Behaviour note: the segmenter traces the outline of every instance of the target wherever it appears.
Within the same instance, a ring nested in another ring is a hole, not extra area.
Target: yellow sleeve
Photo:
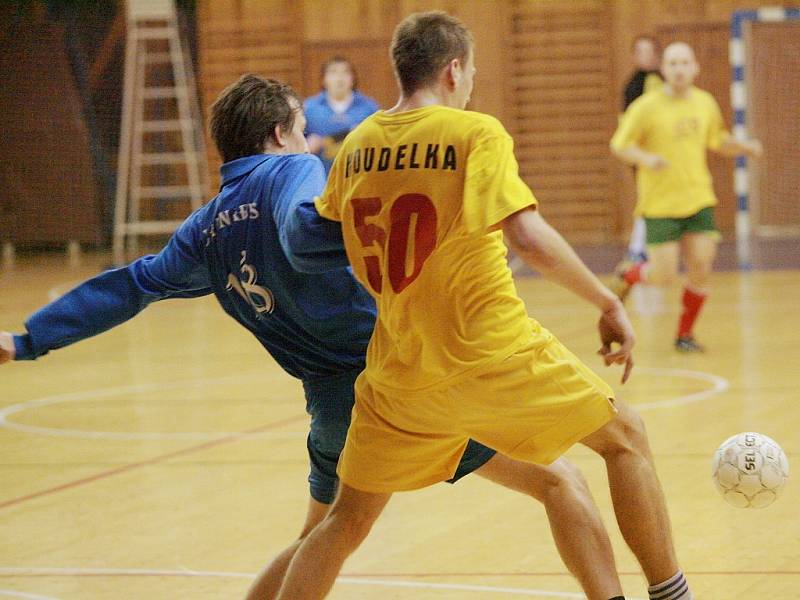
[[[644,85],[644,93],[648,93],[653,91],[660,90],[663,86],[663,81],[659,73],[654,72],[646,74]]]
[[[486,232],[512,214],[527,207],[536,205],[537,201],[527,184],[519,177],[518,166],[513,150],[513,140],[499,125],[497,130],[490,130],[480,137],[470,152],[467,161],[462,213],[465,227],[469,233]]]
[[[314,198],[314,202],[317,212],[325,219],[336,221],[341,221],[341,217],[338,208],[335,204],[335,198],[333,194],[328,192],[328,190],[331,186],[327,185],[325,190],[322,196],[318,196]]]
[[[321,195],[314,198],[314,202],[317,212],[324,218],[335,221],[342,221],[339,203],[340,199],[337,189],[336,183],[338,180],[338,175],[339,171],[337,167],[342,161],[334,160],[326,185]]]
[[[641,145],[644,134],[644,112],[641,108],[642,104],[637,99],[621,117],[617,129],[610,142],[611,146],[616,150],[620,150],[635,145]]]
[[[710,110],[707,138],[707,146],[712,150],[718,150],[724,139],[730,135],[725,126],[721,111],[718,104],[714,98],[710,96],[709,101],[709,112]]]

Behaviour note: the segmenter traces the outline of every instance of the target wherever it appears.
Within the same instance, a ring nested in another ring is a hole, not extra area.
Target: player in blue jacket
[[[30,360],[107,330],[132,318],[152,302],[172,298],[189,298],[214,294],[225,311],[255,336],[285,371],[302,381],[311,422],[307,443],[310,463],[310,498],[307,518],[299,539],[275,558],[255,582],[250,598],[272,598],[280,587],[285,570],[302,538],[324,517],[337,491],[336,463],[344,443],[354,400],[353,383],[365,364],[365,354],[375,320],[375,303],[351,275],[338,224],[318,219],[311,200],[323,190],[326,176],[318,157],[308,154],[303,132],[306,119],[291,87],[248,74],[225,90],[212,108],[211,131],[223,158],[221,191],[213,200],[192,214],[179,228],[161,252],[90,279],[29,317],[24,335],[0,334],[0,364],[10,359]],[[469,443],[454,480],[474,471],[495,482],[543,501],[562,557],[592,599],[602,597],[599,591],[618,585],[611,545],[581,473],[564,460],[545,467],[517,462],[473,441]]]
[[[304,103],[304,110],[307,121],[306,132],[310,152],[320,156],[327,174],[343,140],[359,123],[378,110],[378,105],[375,100],[357,91],[357,77],[355,67],[347,58],[336,56],[323,63],[321,71],[323,88],[321,92],[306,99]]]

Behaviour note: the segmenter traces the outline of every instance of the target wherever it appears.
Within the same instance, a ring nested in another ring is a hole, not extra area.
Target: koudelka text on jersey
[[[413,143],[390,147],[374,148],[376,147],[358,148],[346,154],[345,177],[362,172],[413,169],[425,169],[456,170],[457,166],[456,151],[454,145],[426,144]]]

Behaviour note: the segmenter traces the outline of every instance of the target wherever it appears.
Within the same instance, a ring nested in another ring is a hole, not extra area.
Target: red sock
[[[623,275],[624,280],[629,284],[632,285],[645,281],[645,271],[647,264],[646,262],[641,262],[633,265],[626,270]]]
[[[678,337],[688,337],[692,335],[693,326],[707,297],[707,294],[694,290],[688,286],[684,288],[682,301],[683,305],[683,310],[679,324]]]

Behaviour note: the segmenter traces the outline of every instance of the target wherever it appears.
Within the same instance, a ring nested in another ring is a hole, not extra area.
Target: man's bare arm
[[[590,271],[560,234],[547,223],[535,209],[531,208],[517,212],[503,221],[503,229],[510,246],[526,263],[546,277],[596,306],[602,313],[599,325],[602,344],[600,352],[604,357],[606,365],[615,364],[625,364],[623,383],[627,380],[633,366],[632,349],[635,342],[634,332],[621,301]],[[614,343],[620,344],[617,349],[611,349]]]
[[[723,155],[731,157],[741,155],[745,155],[750,157],[757,158],[761,156],[763,152],[763,148],[761,143],[758,139],[738,140],[729,134],[723,138],[720,145],[715,151]]]

